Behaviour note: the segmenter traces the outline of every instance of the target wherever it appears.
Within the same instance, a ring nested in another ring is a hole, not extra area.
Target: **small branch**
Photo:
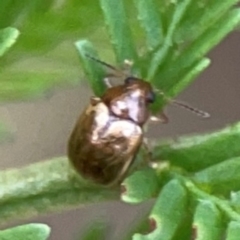
[[[188,171],[194,172],[224,161],[228,159],[236,157],[240,155],[240,122],[217,131],[211,133],[199,135],[181,137],[176,140],[162,141],[158,143],[156,148],[154,148],[153,155],[154,161],[168,160],[172,164],[179,167],[183,168]]]
[[[76,175],[69,164],[67,158],[63,157],[38,163],[19,169],[8,170],[0,172],[0,208],[1,224],[5,224],[13,220],[33,217],[44,213],[62,210],[79,206],[87,203],[91,203],[116,199],[118,198],[118,190],[104,188],[100,186],[92,185]]]

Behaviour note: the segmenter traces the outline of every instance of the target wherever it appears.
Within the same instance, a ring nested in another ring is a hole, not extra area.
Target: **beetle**
[[[113,75],[118,76],[120,75],[124,77],[124,82],[116,86],[112,86],[108,77],[104,79],[107,86],[107,89],[101,97],[92,97],[89,104],[81,114],[71,134],[68,144],[68,156],[75,169],[84,177],[91,180],[96,183],[104,185],[111,185],[118,184],[122,181],[135,158],[137,153],[143,142],[143,127],[151,116],[149,107],[156,100],[156,93],[150,83],[139,78],[130,75],[106,63],[92,57],[90,58],[99,62],[113,70]],[[171,102],[191,110],[204,117],[208,116],[203,112],[176,101]]]

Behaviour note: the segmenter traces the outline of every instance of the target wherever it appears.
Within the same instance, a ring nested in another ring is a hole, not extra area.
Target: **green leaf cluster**
[[[195,239],[221,239],[225,234],[227,239],[238,239],[240,232],[240,204],[240,179],[239,175],[240,167],[240,123],[227,127],[220,131],[200,136],[182,137],[176,140],[171,140],[158,143],[154,153],[154,160],[160,163],[154,174],[149,175],[149,169],[145,169],[135,172],[122,183],[125,190],[122,194],[122,199],[127,202],[132,203],[139,203],[153,197],[157,199],[149,216],[150,224],[154,226],[148,235],[135,234],[133,239],[190,239],[195,236]],[[166,159],[162,163],[161,159]]]
[[[117,64],[121,66],[126,59],[133,61],[133,73],[152,83],[156,88],[161,89],[170,98],[174,97],[195,79],[210,64],[210,60],[204,56],[240,23],[240,10],[232,7],[239,1],[237,0],[218,1],[212,0],[201,0],[197,2],[189,0],[177,1],[172,1],[136,0],[131,3],[124,5],[124,1],[110,0],[101,0],[100,3],[104,16],[110,38],[115,55]],[[90,61],[85,59],[84,54],[90,47],[95,56],[99,56],[98,55],[92,44],[84,39],[76,44],[83,62]],[[93,89],[99,89],[99,80],[103,76],[100,73],[98,78],[91,74],[94,70],[97,64],[91,64],[91,70],[85,68]],[[155,112],[166,103],[164,100],[159,99],[153,108]],[[135,20],[137,17],[139,21],[139,24],[142,28],[142,35],[138,34],[134,39],[134,34],[139,28]],[[103,92],[96,90],[94,94],[98,95]],[[139,37],[145,39],[145,41],[139,41]],[[131,8],[131,14],[127,9]]]

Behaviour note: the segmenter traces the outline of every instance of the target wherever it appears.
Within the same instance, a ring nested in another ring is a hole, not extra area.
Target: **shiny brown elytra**
[[[150,114],[149,109],[149,104],[153,103],[155,97],[152,87],[149,83],[138,78],[132,77],[125,77],[124,83],[120,85],[112,87],[108,85],[108,89],[100,98],[92,97],[90,103],[80,116],[70,137],[68,145],[68,155],[71,162],[77,171],[84,177],[93,180],[94,182],[106,185],[117,183],[121,181],[132,163],[137,152],[143,140],[143,133],[142,128],[148,119]]]
[[[150,117],[149,105],[153,103],[155,99],[155,95],[152,87],[150,83],[135,77],[127,76],[123,71],[122,73],[113,67],[105,63],[100,62],[115,71],[115,77],[120,75],[125,77],[123,84],[116,86],[111,86],[108,81],[105,81],[108,88],[102,97],[92,97],[89,104],[80,116],[70,137],[68,145],[68,156],[75,169],[84,177],[100,184],[109,185],[120,183],[126,174],[136,155],[143,141],[143,127]],[[182,103],[174,101],[172,102],[191,110],[201,115],[206,114],[198,110],[194,109]]]

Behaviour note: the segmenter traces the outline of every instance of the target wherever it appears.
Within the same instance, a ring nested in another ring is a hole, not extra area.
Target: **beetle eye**
[[[124,84],[129,84],[137,80],[133,77],[127,77],[124,82],[126,83]]]
[[[149,94],[146,95],[146,101],[149,103],[153,103],[155,100],[155,93],[151,91],[147,93]]]

